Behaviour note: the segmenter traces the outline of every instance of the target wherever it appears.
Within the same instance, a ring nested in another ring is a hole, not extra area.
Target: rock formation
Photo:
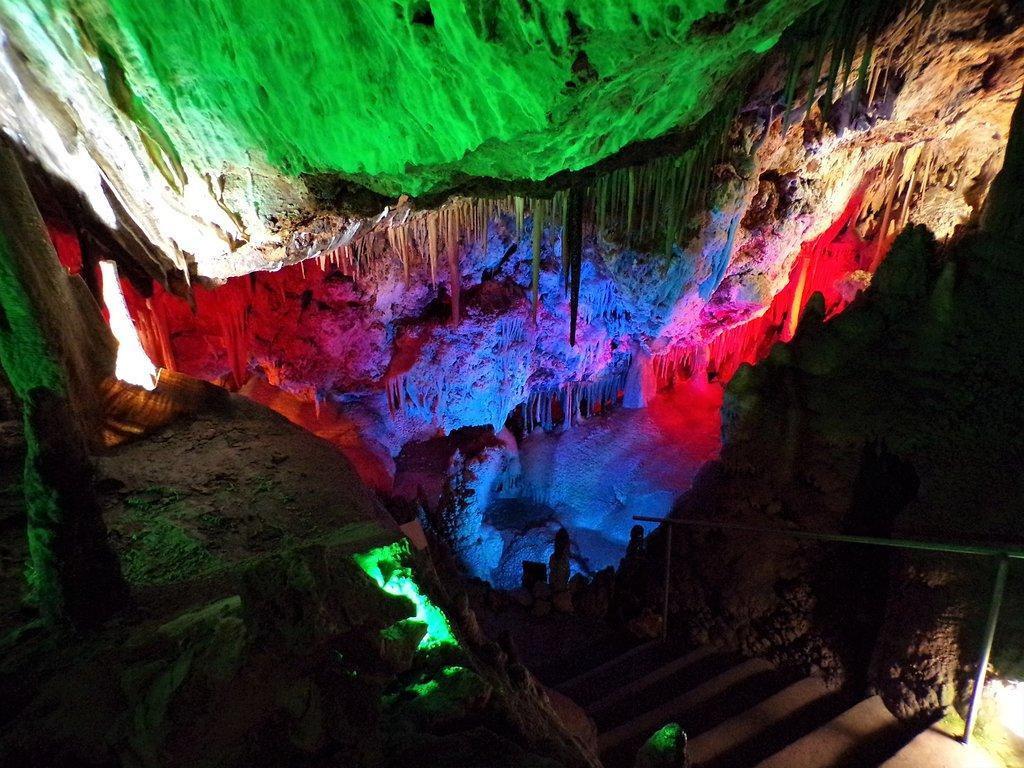
[[[489,620],[571,628],[614,643],[657,638],[736,649],[877,691],[899,719],[921,722],[961,703],[968,692],[991,563],[713,530],[720,522],[879,537],[1020,542],[1021,362],[1024,13],[1007,0],[734,0],[595,2],[588,0],[313,0],[295,5],[249,0],[0,0],[0,459],[0,535],[28,527],[29,539],[0,540],[0,620],[0,697],[12,710],[0,729],[0,755],[25,764],[595,766],[595,722],[538,685],[527,668],[539,651],[488,639]],[[685,765],[686,733],[670,724],[647,741],[637,765]],[[668,540],[650,519],[670,514],[708,522]],[[1010,581],[1005,636],[1017,647],[1020,585]],[[992,660],[1003,676],[1020,676],[1018,651],[999,645]],[[667,628],[661,617],[665,552],[673,554]],[[19,599],[26,562],[34,602]],[[125,373],[130,349],[146,375]]]
[[[977,225],[942,248],[924,226],[909,228],[900,235],[870,286],[842,315],[825,322],[821,300],[809,303],[792,343],[776,346],[764,363],[740,369],[726,390],[723,458],[707,467],[673,514],[774,527],[941,541],[1005,542],[1013,539],[1023,490],[1015,467],[1020,451],[1019,411],[1012,395],[1022,384],[1020,338],[1012,329],[1022,301],[1016,192],[1004,199],[1004,180],[1016,173],[1016,138],[1012,138],[1005,167]],[[772,654],[835,672],[870,669],[870,680],[893,712],[905,719],[934,717],[965,689],[979,639],[994,570],[990,559],[869,550],[751,534],[718,535],[697,530],[677,538],[671,627],[701,638],[727,639],[755,654]],[[1013,676],[1020,659],[1011,647],[997,648],[996,667]],[[1003,630],[1011,637],[1017,630],[1012,607]],[[985,515],[972,514],[979,498],[985,498]]]

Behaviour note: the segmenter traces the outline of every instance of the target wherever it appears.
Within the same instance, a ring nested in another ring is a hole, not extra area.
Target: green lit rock
[[[381,658],[395,668],[401,670],[408,669],[412,664],[415,653],[427,635],[428,629],[427,623],[413,619],[405,619],[394,624],[381,631]]]
[[[180,525],[162,516],[155,516],[141,523],[141,530],[130,535],[130,545],[122,555],[124,575],[130,583],[139,585],[170,584],[185,578],[192,577],[211,571],[218,567],[219,561],[204,545]]]
[[[244,664],[248,650],[248,636],[241,615],[241,603],[236,595],[189,611],[158,627],[155,631],[138,636],[128,644],[126,651],[131,662],[121,675],[121,684],[128,707],[124,729],[126,733],[124,750],[142,765],[159,765],[164,742],[180,726],[179,719],[183,710],[197,716],[211,704],[208,693],[226,685]]]
[[[324,202],[375,214],[385,203],[367,190],[388,196],[442,194],[470,185],[543,180],[560,173],[585,169],[636,144],[687,130],[734,98],[789,25],[821,0],[764,0],[737,5],[729,0],[633,0],[630,4],[600,0],[430,0],[306,0],[300,3],[246,0],[0,0],[0,25],[6,36],[0,55],[0,122],[54,173],[76,187],[102,221],[140,228],[173,268],[193,263],[204,276],[242,274],[280,260],[287,237],[280,224],[302,220]],[[118,197],[117,211],[105,197],[105,186]]]
[[[388,594],[407,598],[415,606],[415,620],[426,624],[427,630],[418,647],[425,649],[446,645],[458,645],[447,617],[422,590],[406,561],[411,557],[407,541],[402,540],[383,547],[378,547],[354,556],[355,561],[361,569],[375,581],[382,590]]]
[[[689,762],[686,756],[686,749],[687,737],[681,726],[674,722],[663,727],[653,734],[639,750],[633,768],[686,768]]]
[[[491,686],[472,670],[462,666],[446,666],[430,677],[407,687],[398,693],[390,695],[386,701],[386,708],[390,716],[418,725],[429,730],[445,727],[461,720],[473,713],[482,711],[489,701],[492,693]]]
[[[99,50],[110,99],[136,123],[155,165],[175,180],[180,157],[246,163],[252,153],[286,173],[335,172],[364,179],[380,191],[416,193],[448,183],[457,175],[541,179],[562,170],[583,168],[633,141],[652,138],[709,112],[717,85],[770,48],[786,25],[813,3],[770,0],[722,25],[715,16],[731,6],[724,0],[679,3],[651,0],[626,4],[573,0],[504,1],[469,4],[461,0],[333,2],[326,0],[283,5],[272,1],[176,0],[157,4],[135,0],[90,3],[32,0],[16,17],[18,34],[31,29],[31,17],[54,16],[68,25],[81,48]]]
[[[380,590],[354,561],[353,555],[381,538],[380,530],[361,524],[347,526],[324,540],[284,550],[257,560],[241,573],[239,587],[246,620],[257,642],[270,646],[288,648],[300,654],[307,654],[332,639],[363,628],[380,630],[414,614],[416,607],[409,601]]]

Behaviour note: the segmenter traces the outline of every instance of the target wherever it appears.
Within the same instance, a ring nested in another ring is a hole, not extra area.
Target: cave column
[[[108,545],[100,511],[91,483],[92,475],[86,439],[99,420],[99,381],[113,369],[113,349],[97,308],[80,277],[69,277],[59,262],[12,150],[0,143],[0,362],[22,407],[27,450],[24,487],[28,524],[29,582],[44,618],[55,623],[69,622],[78,628],[96,624],[111,614],[123,600],[126,591],[115,556]]]
[[[1003,165],[993,181],[983,208],[980,222],[982,231],[1015,242],[1024,242],[1024,204],[1020,190],[1024,187],[1024,90],[1022,90],[1012,116],[1010,130]]]

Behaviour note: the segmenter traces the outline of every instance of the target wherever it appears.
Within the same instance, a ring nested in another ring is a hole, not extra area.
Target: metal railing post
[[[668,624],[671,562],[672,550],[673,525],[666,525],[666,545],[663,596],[662,623],[662,635],[666,640],[668,636]]]
[[[980,707],[987,670],[1007,577],[1009,559],[1005,554],[999,560],[979,656],[978,667],[975,675],[974,686],[969,704],[968,712],[962,741],[965,745],[969,743],[976,721]]]
[[[961,555],[999,558],[981,650],[962,740],[964,744],[969,743],[977,718],[1007,577],[1008,567],[1010,559],[1024,560],[1024,549],[1019,546],[994,546],[982,544],[964,544],[951,542],[888,538],[815,532],[796,529],[782,529],[711,520],[683,519],[634,515],[633,521],[664,524],[666,532],[666,554],[662,616],[662,635],[666,637],[669,606],[672,532],[675,525],[745,532],[807,540],[886,547],[916,551],[940,552]]]

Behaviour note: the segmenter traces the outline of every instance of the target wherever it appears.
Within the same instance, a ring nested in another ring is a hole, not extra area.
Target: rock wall
[[[595,767],[588,734],[577,740],[529,673],[509,653],[482,635],[464,601],[440,583],[429,558],[402,538],[373,494],[359,483],[352,468],[330,446],[263,407],[239,397],[221,397],[184,416],[156,435],[122,446],[102,457],[98,486],[111,539],[132,590],[116,619],[72,639],[27,620],[32,615],[12,604],[23,580],[21,559],[4,557],[4,652],[0,658],[0,693],[5,703],[0,732],[0,752],[6,764],[30,766],[81,765],[186,766],[516,765]],[[272,454],[256,450],[263,440],[274,444]],[[10,523],[25,511],[6,508]],[[17,553],[5,539],[4,552]]]
[[[767,61],[736,113],[705,125],[707,136],[678,156],[647,157],[638,150],[635,164],[588,178],[584,194],[584,233],[578,306],[570,298],[568,253],[563,253],[560,198],[455,199],[434,210],[415,210],[407,199],[359,226],[334,212],[307,216],[292,234],[303,255],[322,254],[300,264],[229,279],[223,286],[201,280],[189,292],[172,280],[170,291],[133,271],[135,286],[125,288],[148,350],[157,363],[245,390],[338,444],[372,486],[386,494],[394,490],[395,461],[405,446],[473,427],[551,432],[622,405],[643,407],[657,390],[689,376],[727,380],[739,364],[763,358],[775,340],[790,338],[812,291],[824,292],[829,316],[841,310],[871,279],[898,230],[919,222],[946,238],[978,212],[1002,152],[1013,87],[1023,70],[1014,52],[1023,40],[1013,10],[982,0],[966,4],[938,4],[931,14],[899,13],[875,37],[870,59],[865,45],[855,46],[843,62],[864,62],[864,78],[847,79],[829,93],[830,54],[818,60],[802,45]],[[524,481],[553,506],[562,503],[539,476]],[[576,345],[567,342],[572,313],[579,317]],[[682,199],[706,203],[706,209],[675,210]],[[699,186],[703,194],[680,195],[679,184]],[[244,261],[238,263],[275,269],[281,261]],[[650,494],[677,491],[654,481]],[[587,509],[580,517],[605,519],[607,514]]]
[[[943,249],[925,227],[910,227],[898,238],[869,289],[841,315],[825,323],[822,302],[812,301],[791,344],[776,346],[764,363],[741,369],[729,384],[724,409],[722,461],[709,465],[674,515],[793,529],[951,541],[1020,542],[1018,514],[1024,491],[1017,467],[1022,446],[1017,398],[1024,376],[1020,335],[1013,331],[1022,296],[1021,247],[1012,226],[972,230]],[[705,642],[710,639],[871,682],[894,713],[905,719],[933,717],[967,691],[995,566],[991,559],[864,549],[751,534],[688,531],[677,539],[671,627]],[[1018,675],[1020,626],[1013,607],[1006,607],[994,664],[1004,675]],[[1019,578],[1007,597],[1010,606],[1020,603]]]

